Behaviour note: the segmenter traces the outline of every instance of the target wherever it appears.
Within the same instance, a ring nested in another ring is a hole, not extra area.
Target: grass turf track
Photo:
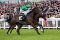
[[[21,29],[21,34],[19,35],[17,35],[15,28],[12,33],[13,34],[8,35],[6,34],[7,30],[8,29],[0,29],[0,40],[60,40],[60,29],[45,29],[45,33],[44,34],[40,32],[40,30],[38,31],[42,34],[40,35],[39,35],[36,33],[34,29]]]

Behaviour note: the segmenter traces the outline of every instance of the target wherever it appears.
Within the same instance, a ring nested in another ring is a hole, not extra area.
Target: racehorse
[[[17,31],[18,35],[20,35],[20,32],[19,31],[23,25],[30,25],[34,28],[37,33],[37,34],[41,34],[38,32],[37,26],[40,26],[42,29],[44,33],[44,29],[42,25],[38,23],[39,19],[39,17],[43,15],[41,11],[40,11],[38,7],[34,7],[25,17],[25,14],[22,18],[22,20],[19,20],[19,16],[18,15],[14,15],[14,16],[10,14],[9,15],[8,19],[7,17],[7,22],[8,22],[10,26],[7,32],[7,34],[8,34],[10,30],[10,34],[12,32],[13,28],[17,25],[18,26]]]

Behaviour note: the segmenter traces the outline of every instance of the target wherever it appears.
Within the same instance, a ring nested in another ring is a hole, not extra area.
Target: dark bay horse
[[[19,31],[23,25],[30,25],[34,28],[37,33],[37,34],[41,34],[38,32],[37,26],[40,26],[42,29],[44,33],[44,29],[42,25],[38,23],[39,19],[39,17],[43,15],[41,11],[40,11],[38,7],[36,7],[32,9],[27,15],[22,17],[22,20],[19,20],[19,16],[17,15],[14,16],[10,15],[9,16],[10,18],[6,21],[8,22],[10,26],[7,32],[7,34],[8,34],[10,30],[10,34],[12,32],[13,28],[17,25],[18,26],[17,31],[18,35],[20,35]]]

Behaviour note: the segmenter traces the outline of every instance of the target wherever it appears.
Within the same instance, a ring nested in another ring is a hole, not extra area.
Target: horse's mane
[[[31,14],[32,12],[36,12],[37,7],[33,7],[35,8],[32,8],[30,12],[26,14]]]

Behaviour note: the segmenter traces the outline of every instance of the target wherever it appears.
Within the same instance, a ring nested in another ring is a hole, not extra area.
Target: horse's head
[[[42,12],[39,6],[37,6],[33,8],[32,11],[36,17],[37,14],[42,15]]]
[[[33,10],[34,14],[35,19],[36,18],[40,18],[41,17],[45,19],[46,14],[44,13],[43,12],[39,6],[36,6],[36,8],[35,6]]]

